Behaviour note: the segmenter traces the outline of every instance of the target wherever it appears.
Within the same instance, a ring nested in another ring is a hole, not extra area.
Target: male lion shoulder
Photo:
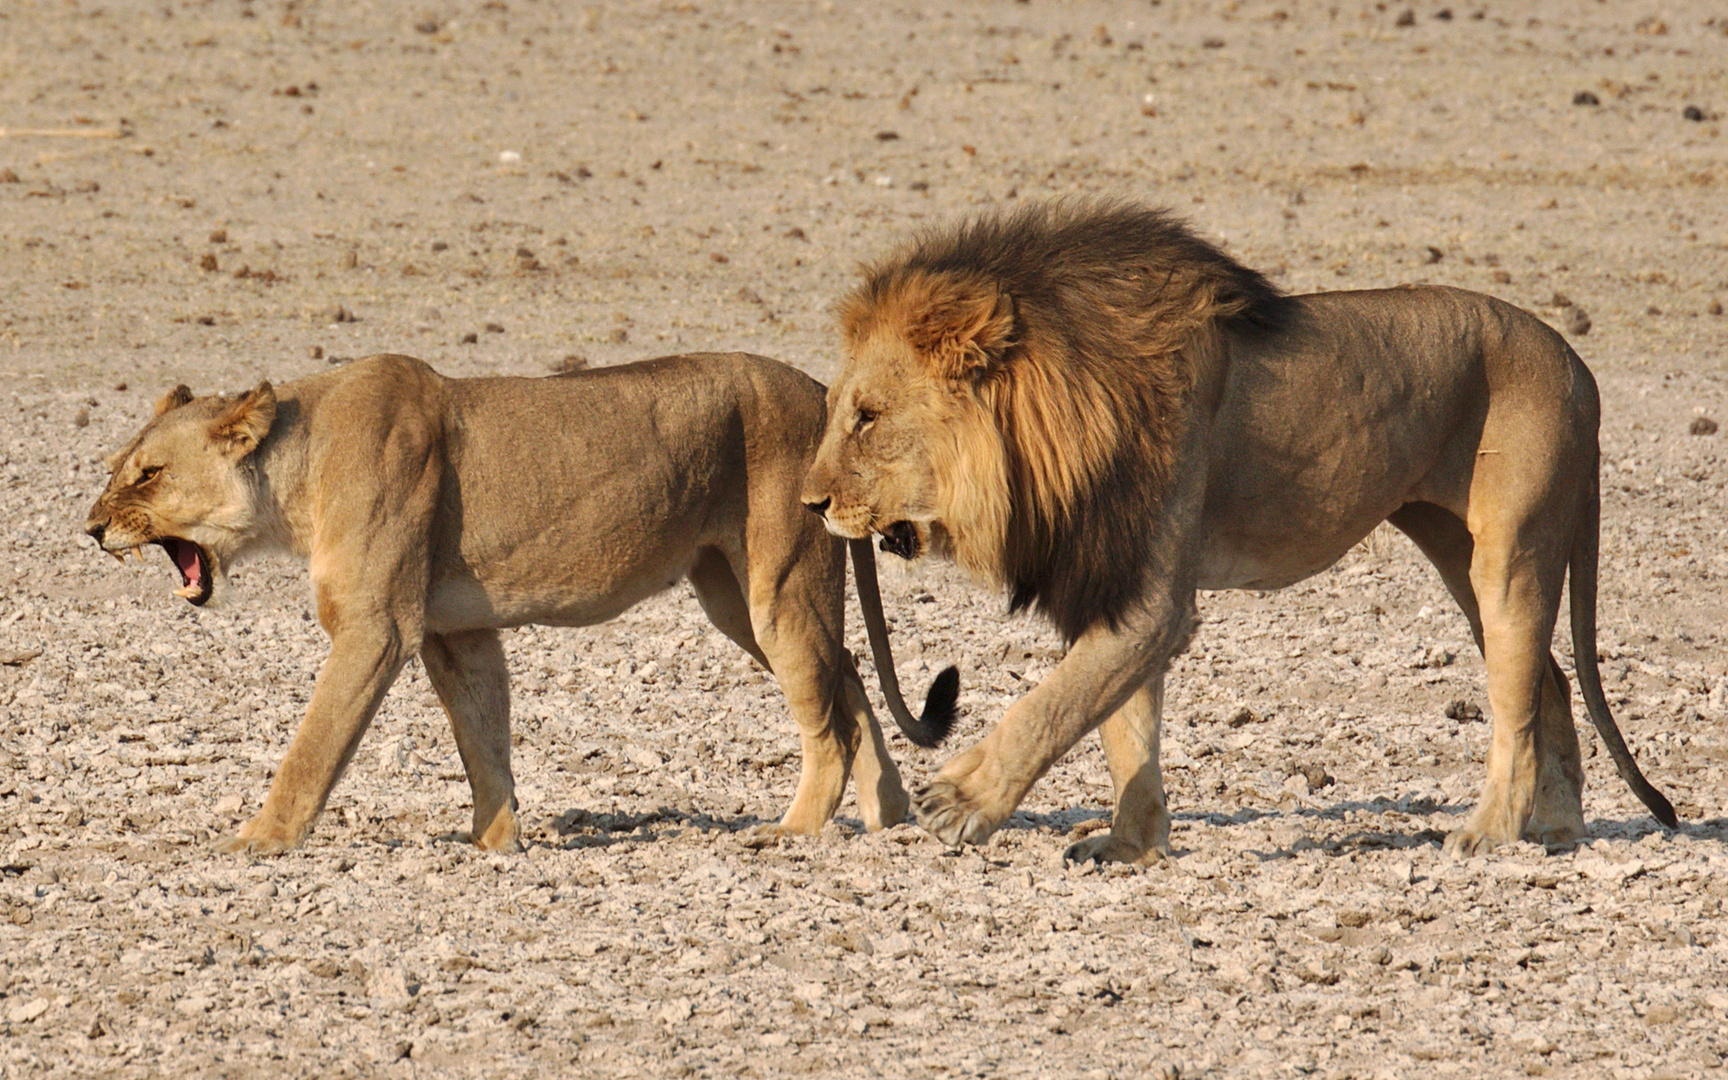
[[[549,379],[446,379],[413,358],[381,355],[278,388],[265,383],[240,396],[197,398],[180,386],[159,402],[154,419],[110,462],[112,474],[85,527],[106,551],[120,555],[151,543],[167,551],[182,582],[177,593],[198,606],[220,595],[234,560],[275,548],[309,561],[318,614],[332,644],[307,711],[259,811],[227,846],[270,853],[301,842],[402,665],[417,653],[449,717],[473,793],[473,841],[485,848],[514,849],[520,835],[511,769],[508,676],[498,630],[523,624],[586,625],[606,620],[686,577],[715,625],[778,677],[806,747],[803,776],[778,829],[813,833],[832,817],[850,776],[857,775],[862,816],[872,829],[900,821],[908,803],[842,636],[845,552],[796,503],[797,490],[823,426],[820,384],[778,362],[736,353],[665,358]],[[866,622],[890,709],[914,742],[935,746],[951,723],[954,678],[941,679],[922,718],[912,718],[899,698],[868,545],[854,545]]]
[[[1164,670],[1197,626],[1196,589],[1283,587],[1328,567],[1385,519],[1409,534],[1439,569],[1483,645],[1496,727],[1488,779],[1475,816],[1447,842],[1460,853],[1525,836],[1555,841],[1582,835],[1581,770],[1566,681],[1547,648],[1565,574],[1572,574],[1572,627],[1587,710],[1627,780],[1662,821],[1673,823],[1672,807],[1640,775],[1603,701],[1594,661],[1598,402],[1593,379],[1563,339],[1532,315],[1486,296],[1441,287],[1287,296],[1161,211],[1117,203],[1057,202],[929,233],[873,267],[840,307],[846,364],[829,393],[829,425],[801,495],[838,536],[880,535],[883,549],[903,556],[944,555],[1048,616],[1071,644],[1065,660],[980,743],[950,761],[916,800],[920,822],[948,843],[979,842],[1000,825],[1036,779],[1089,730],[1100,727],[1118,796],[1112,831],[1076,845],[1073,856],[1137,860],[1166,851],[1169,821],[1156,762]]]

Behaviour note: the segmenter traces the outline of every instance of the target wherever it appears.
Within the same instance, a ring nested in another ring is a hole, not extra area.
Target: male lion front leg
[[[1169,609],[1169,618],[1151,620],[1151,630],[1142,618],[1117,631],[1094,627],[1078,639],[1052,674],[1013,706],[985,739],[947,762],[932,781],[913,795],[916,818],[923,828],[951,847],[982,843],[1004,823],[1033,784],[1084,736],[1118,709],[1156,673],[1162,672],[1176,646],[1186,641],[1194,621],[1192,601]]]
[[[307,714],[290,744],[259,813],[228,838],[218,842],[218,851],[273,855],[300,845],[325,804],[330,792],[351,759],[361,737],[405,661],[404,634],[395,622],[377,616],[343,624],[333,637],[332,650],[318,676]]]
[[[1100,731],[1116,794],[1115,808],[1110,830],[1078,841],[1064,852],[1064,862],[1105,861],[1142,864],[1169,857],[1170,820],[1161,773],[1159,745],[1163,699],[1163,676],[1157,676],[1139,690],[1101,726]]]
[[[482,850],[510,852],[520,851],[520,829],[510,761],[511,752],[508,671],[499,635],[494,629],[426,636],[421,654],[430,680],[451,721],[458,749],[471,789],[474,807],[471,841]]]

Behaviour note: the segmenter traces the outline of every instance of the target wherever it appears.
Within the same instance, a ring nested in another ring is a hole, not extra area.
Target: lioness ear
[[[276,396],[270,383],[265,381],[243,395],[225,410],[213,423],[210,429],[210,437],[231,457],[237,460],[249,454],[270,430],[276,411]]]
[[[924,304],[917,307],[906,325],[907,342],[925,358],[939,375],[950,378],[968,378],[982,372],[1001,359],[1015,338],[1015,308],[1012,298],[992,283],[948,279],[932,282]]]
[[[159,416],[176,408],[183,406],[193,400],[193,394],[186,385],[182,384],[177,386],[156,402],[153,416]]]

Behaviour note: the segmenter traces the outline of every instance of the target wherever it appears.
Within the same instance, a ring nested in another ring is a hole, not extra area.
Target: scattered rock
[[[1600,100],[1596,94],[1587,90],[1582,90],[1575,93],[1572,99],[1572,104],[1579,106],[1600,106]]]
[[[1567,334],[1579,336],[1587,335],[1592,325],[1590,317],[1582,308],[1575,305],[1566,309],[1565,314],[1562,319],[1562,328]]]
[[[1683,119],[1694,122],[1702,122],[1708,118],[1704,111],[1696,105],[1688,105],[1682,111]]]
[[[1715,434],[1719,429],[1718,422],[1708,417],[1698,416],[1691,421],[1688,429],[1690,434],[1696,436],[1707,436]]]
[[[1464,699],[1454,699],[1444,708],[1444,715],[1450,719],[1465,721],[1480,721],[1484,715],[1479,705]]]

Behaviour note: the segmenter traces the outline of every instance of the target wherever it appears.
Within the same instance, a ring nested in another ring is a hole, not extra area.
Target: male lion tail
[[[880,596],[871,541],[866,539],[848,541],[864,620],[878,676],[891,713],[901,732],[917,746],[931,748],[938,746],[949,733],[955,721],[959,681],[957,668],[951,665],[938,674],[929,691],[921,717],[914,719],[901,696]]]
[[[1591,722],[1600,735],[1621,777],[1650,811],[1664,825],[1674,829],[1679,820],[1669,800],[1652,786],[1641,772],[1611,714],[1601,686],[1597,655],[1596,611],[1598,580],[1600,506],[1597,470],[1591,469],[1587,502],[1570,554],[1570,623],[1577,679]]]

